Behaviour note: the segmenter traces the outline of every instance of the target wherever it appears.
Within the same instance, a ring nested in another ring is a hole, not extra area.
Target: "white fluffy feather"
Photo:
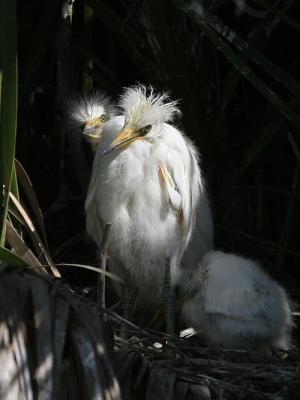
[[[232,254],[228,254],[218,251],[210,251],[205,256],[200,267],[186,283],[187,287],[195,292],[193,298],[186,302],[182,309],[182,317],[204,336],[209,343],[216,345],[222,345],[229,348],[251,348],[262,345],[269,345],[274,348],[286,350],[290,347],[290,333],[293,325],[291,309],[285,291],[262,270],[258,263],[252,260]]]
[[[66,112],[69,118],[69,119],[82,125],[88,121],[98,117],[104,114],[108,116],[108,120],[115,115],[115,108],[111,102],[110,98],[103,93],[98,91],[96,91],[89,95],[79,96],[75,96],[66,103]]]
[[[190,142],[179,130],[165,122],[171,120],[178,111],[175,102],[169,102],[166,95],[155,95],[151,89],[148,96],[144,87],[134,87],[126,90],[120,100],[125,116],[112,118],[105,126],[103,136],[95,157],[89,189],[85,205],[87,218],[87,230],[97,244],[101,244],[102,230],[106,223],[112,223],[109,245],[112,270],[120,275],[124,274],[124,268],[129,272],[140,291],[140,299],[145,302],[158,304],[161,300],[161,293],[165,263],[169,261],[172,267],[172,275],[175,280],[183,253],[187,245],[195,224],[198,207],[202,205],[203,188],[202,178],[197,159],[197,152]],[[154,125],[144,140],[133,141],[128,147],[116,150],[102,157],[100,156],[124,125],[138,128],[146,124]],[[174,189],[180,198],[176,198],[176,208],[171,203],[170,198],[159,174],[159,169],[162,164],[166,167],[175,185]],[[180,227],[177,208],[183,208],[184,227]],[[209,214],[207,221],[211,221],[210,210],[205,201],[206,210]],[[210,231],[207,236],[212,236]]]
[[[65,104],[65,110],[70,127],[77,133],[77,131],[84,135],[86,139],[90,142],[93,151],[95,152],[101,139],[103,128],[107,120],[111,119],[115,114],[115,108],[108,97],[103,92],[96,91],[91,94],[82,96],[75,96],[67,101]],[[105,116],[106,119],[104,123],[100,120],[101,116]]]
[[[139,128],[148,125],[160,125],[167,122],[172,122],[176,115],[180,115],[181,113],[178,107],[178,101],[170,101],[167,93],[159,94],[155,94],[152,87],[148,88],[142,85],[138,85],[132,87],[126,88],[123,94],[120,98],[119,105],[124,113],[127,126],[133,126]]]

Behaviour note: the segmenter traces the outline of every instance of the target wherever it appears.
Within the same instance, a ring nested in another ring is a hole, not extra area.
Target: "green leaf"
[[[34,190],[30,179],[21,163],[16,159],[15,162],[15,168],[18,176],[18,180],[26,195],[35,217],[38,225],[42,234],[45,245],[48,251],[48,246],[44,218],[41,210],[39,204],[36,194]]]
[[[15,266],[25,266],[27,265],[24,260],[23,260],[19,257],[13,253],[9,250],[1,246],[0,247],[0,260],[8,263]]]
[[[16,254],[28,265],[34,268],[42,268],[41,264],[24,241],[20,234],[17,231],[13,225],[8,221],[7,223],[6,230],[7,228],[6,236],[6,240],[9,245],[13,250],[15,254]]]
[[[10,191],[14,194],[17,199],[19,199],[19,194],[18,183],[16,171],[16,166],[14,162],[13,165],[11,180],[11,186]]]
[[[21,217],[23,218],[24,224],[33,242],[36,249],[37,253],[43,256],[48,264],[54,276],[60,277],[60,274],[52,260],[50,255],[44,245],[30,217],[25,209],[12,193],[10,193],[10,199],[18,211]]]
[[[0,218],[0,244],[3,246],[5,242],[6,221],[8,205],[8,197],[10,190],[13,173],[13,169],[15,149],[16,134],[17,116],[17,66],[16,43],[16,5],[15,0],[0,0],[0,63],[1,89],[0,112],[0,205],[1,209]],[[14,190],[17,188],[14,180]]]

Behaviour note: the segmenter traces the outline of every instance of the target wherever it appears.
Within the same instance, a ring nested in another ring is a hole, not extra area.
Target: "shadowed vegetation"
[[[76,93],[85,93],[97,88],[103,89],[116,100],[122,88],[138,81],[171,92],[172,98],[179,99],[183,117],[176,122],[199,147],[214,215],[216,247],[244,254],[263,261],[270,274],[287,287],[292,299],[299,302],[300,271],[298,266],[300,258],[298,224],[300,213],[299,175],[300,171],[300,82],[299,75],[300,61],[297,45],[300,34],[300,5],[294,0],[205,1],[181,0],[136,0],[113,2],[106,0],[64,0],[18,1],[0,0],[0,176],[1,182],[0,259],[13,265],[37,267],[57,277],[61,275],[74,286],[95,286],[95,272],[73,268],[61,268],[58,263],[70,263],[96,265],[97,256],[95,246],[84,236],[85,218],[83,206],[91,169],[92,154],[82,137],[72,130],[64,117],[64,103]],[[130,355],[127,363],[136,369],[137,359]],[[235,388],[227,387],[230,398],[235,398]],[[186,390],[180,398],[193,398]],[[23,279],[18,269],[13,279]],[[79,336],[72,341],[72,346],[78,346]],[[69,292],[67,302],[73,301]],[[63,318],[64,330],[68,322]],[[34,280],[26,274],[24,279]],[[169,399],[173,392],[169,387]]]

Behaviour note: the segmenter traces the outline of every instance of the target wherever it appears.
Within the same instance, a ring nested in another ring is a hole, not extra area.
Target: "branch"
[[[109,223],[105,225],[104,233],[102,243],[100,251],[100,255],[101,269],[105,271],[106,271],[107,259],[108,255],[107,257],[108,242],[111,225],[110,223]],[[97,278],[97,304],[102,307],[105,308],[105,274],[100,274]]]

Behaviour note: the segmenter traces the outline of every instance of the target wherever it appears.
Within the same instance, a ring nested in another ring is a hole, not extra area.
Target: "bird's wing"
[[[159,167],[159,173],[162,180],[165,186],[168,196],[170,205],[176,210],[180,210],[182,201],[181,198],[181,194],[166,165],[162,164]]]
[[[174,147],[168,148],[168,157],[165,161],[159,165],[159,172],[163,186],[167,194],[169,203],[173,209],[177,211],[178,215],[178,220],[184,235],[188,241],[189,236],[194,226],[195,220],[195,212],[198,202],[199,194],[201,189],[199,181],[199,168],[196,157],[186,144],[184,151],[181,146],[181,148]]]

